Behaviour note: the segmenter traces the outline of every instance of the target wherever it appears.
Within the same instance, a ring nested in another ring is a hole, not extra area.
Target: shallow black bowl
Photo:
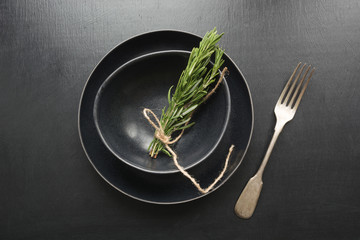
[[[112,153],[118,158],[133,167],[152,173],[172,173],[178,171],[170,157],[160,153],[156,159],[152,159],[148,154],[148,147],[154,136],[154,128],[147,122],[142,113],[144,107],[152,109],[156,115],[160,118],[162,108],[168,105],[167,94],[170,87],[176,85],[182,71],[186,66],[190,52],[184,51],[163,51],[149,54],[133,59],[116,70],[100,87],[95,99],[94,110],[94,119],[99,134],[103,142]],[[225,131],[230,116],[230,94],[225,80],[214,95],[207,102],[200,106],[194,116],[195,126],[185,131],[184,135],[174,147],[179,157],[179,164],[187,169],[206,159],[217,147]]]

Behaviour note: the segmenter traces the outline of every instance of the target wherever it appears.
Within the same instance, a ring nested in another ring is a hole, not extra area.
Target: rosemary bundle
[[[224,51],[216,45],[224,33],[218,35],[215,27],[212,31],[207,32],[200,43],[198,48],[193,48],[186,67],[181,75],[174,91],[173,90],[173,85],[168,92],[168,107],[163,107],[160,121],[160,125],[162,130],[165,135],[171,137],[174,132],[181,131],[180,136],[184,130],[194,125],[196,122],[190,122],[194,111],[208,98],[210,86],[216,79],[219,73],[219,69],[225,61],[222,58]],[[163,141],[156,137],[156,131],[148,150],[151,157],[156,158],[160,151],[171,157],[173,155],[165,148]],[[215,55],[213,67],[208,70],[207,68],[213,54]]]

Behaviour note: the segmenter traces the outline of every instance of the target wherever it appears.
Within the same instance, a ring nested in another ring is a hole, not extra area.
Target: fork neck
[[[275,131],[274,134],[277,132],[278,132],[280,133],[287,122],[288,121],[285,121],[280,118],[278,120],[277,118],[276,124],[274,130]]]
[[[277,119],[275,127],[273,136],[270,143],[263,160],[259,169],[257,173],[256,174],[257,177],[261,177],[259,178],[262,179],[262,176],[268,161],[274,146],[276,142],[278,137],[286,123],[286,121],[284,121]]]

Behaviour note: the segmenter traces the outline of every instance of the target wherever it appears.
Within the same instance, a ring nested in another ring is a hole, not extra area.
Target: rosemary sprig
[[[171,136],[174,132],[188,128],[194,125],[196,122],[190,122],[193,112],[206,100],[205,98],[208,93],[210,85],[214,82],[216,77],[219,73],[219,69],[222,65],[224,61],[222,58],[224,51],[216,45],[224,33],[218,35],[215,27],[212,31],[207,32],[200,43],[198,48],[193,48],[188,61],[187,66],[180,77],[175,90],[172,95],[173,85],[168,92],[168,100],[169,106],[162,109],[162,114],[160,119],[160,123],[166,136]],[[149,147],[149,151],[150,156],[156,158],[159,152],[162,151],[171,157],[171,155],[165,148],[163,143],[158,139],[154,137]],[[214,66],[208,70],[207,67],[213,54],[215,54]]]

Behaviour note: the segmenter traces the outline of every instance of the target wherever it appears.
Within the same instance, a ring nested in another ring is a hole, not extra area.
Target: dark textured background
[[[360,1],[350,1],[214,1],[69,1],[0,1],[0,239],[360,239],[360,95]],[[118,43],[134,35],[153,30],[166,29],[178,29],[201,35],[215,26],[225,34],[221,44],[243,72],[252,92],[255,114],[254,132],[251,144],[243,163],[231,179],[217,191],[202,199],[186,204],[171,206],[150,205],[129,198],[118,192],[100,178],[89,163],[80,144],[77,128],[77,111],[81,92],[88,76],[99,60]],[[312,63],[317,69],[294,120],[286,126],[276,145],[264,175],[264,188],[254,216],[249,220],[241,220],[234,215],[233,206],[243,187],[259,166],[270,139],[275,121],[273,109],[279,94],[290,73],[299,60]]]

